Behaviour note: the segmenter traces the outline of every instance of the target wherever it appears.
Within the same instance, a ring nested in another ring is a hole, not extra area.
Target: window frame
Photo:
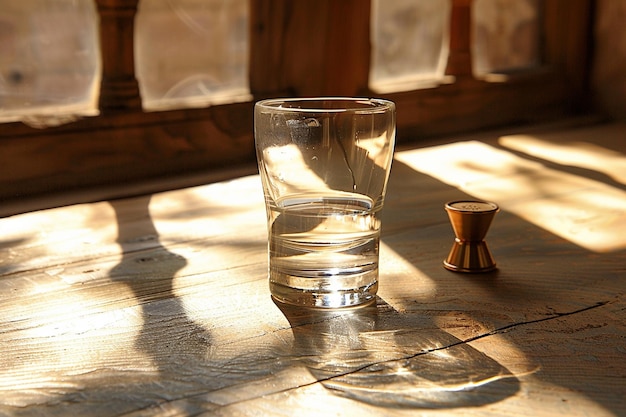
[[[398,110],[397,125],[398,143],[412,143],[428,138],[503,126],[544,122],[587,112],[593,0],[544,0],[542,8],[544,30],[542,66],[508,76],[506,82],[474,78],[471,73],[470,26],[471,0],[452,0],[450,52],[446,73],[452,81],[430,88],[400,93],[376,94],[368,88],[370,53],[370,2],[366,0],[250,0],[250,79],[251,101],[200,108],[149,112],[142,111],[139,89],[134,73],[133,26],[138,0],[96,0],[99,12],[102,56],[102,82],[98,116],[84,118],[61,126],[38,129],[19,123],[5,123],[0,130],[0,201],[7,202],[32,198],[44,201],[47,195],[90,190],[90,200],[123,196],[138,191],[132,184],[151,183],[141,191],[155,192],[181,185],[193,185],[238,173],[254,171],[253,106],[256,100],[271,97],[298,96],[378,96],[396,101]]]

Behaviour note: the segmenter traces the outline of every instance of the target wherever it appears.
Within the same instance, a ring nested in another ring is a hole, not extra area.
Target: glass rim
[[[264,99],[255,103],[256,108],[274,112],[278,111],[296,113],[340,113],[344,112],[359,113],[375,113],[395,110],[395,103],[390,100],[380,98],[358,97],[323,96],[317,97],[298,97],[280,98]],[[343,103],[343,107],[330,107],[326,108],[320,105],[324,102],[337,103]],[[299,105],[299,107],[291,107]],[[311,104],[318,103],[315,105]]]

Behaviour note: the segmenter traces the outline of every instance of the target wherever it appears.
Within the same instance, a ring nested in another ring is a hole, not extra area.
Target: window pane
[[[139,4],[136,26],[136,70],[144,109],[151,110],[196,107],[204,107],[208,105],[249,100],[248,69],[248,0],[142,0]]]
[[[435,85],[443,79],[448,52],[448,44],[449,22],[451,5],[449,0],[372,0],[371,28],[372,56],[369,84],[372,90],[382,93],[389,92],[407,91]]]
[[[473,70],[475,75],[480,76],[496,72],[506,72],[535,67],[539,64],[539,47],[540,25],[539,0],[474,0],[472,12],[473,20]]]
[[[21,121],[39,126],[54,125],[69,121],[78,116],[97,114],[97,97],[100,79],[100,65],[96,5],[91,1],[57,0],[0,1],[0,121]]]

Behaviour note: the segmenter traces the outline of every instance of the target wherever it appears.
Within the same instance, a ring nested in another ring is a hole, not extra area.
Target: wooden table
[[[0,416],[195,416],[199,415],[370,416],[625,416],[626,407],[626,126],[618,124],[524,135],[486,135],[459,141],[445,141],[397,151],[384,212],[379,297],[375,306],[346,311],[305,311],[277,306],[269,296],[266,272],[266,221],[259,179],[255,176],[147,196],[38,211],[0,219]],[[451,272],[441,267],[454,238],[443,204],[448,200],[471,198],[492,200],[501,206],[486,239],[499,268],[495,273],[470,275]]]

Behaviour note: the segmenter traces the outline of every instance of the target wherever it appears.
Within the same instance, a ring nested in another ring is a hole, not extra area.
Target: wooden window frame
[[[542,7],[544,30],[543,66],[509,76],[507,81],[495,82],[473,78],[471,68],[470,29],[471,0],[452,0],[450,52],[446,73],[454,81],[431,88],[401,93],[375,94],[368,87],[370,56],[370,2],[365,0],[250,0],[250,85],[253,101],[202,108],[152,112],[142,112],[139,89],[134,70],[133,33],[138,0],[96,0],[100,17],[102,61],[102,79],[99,103],[100,114],[57,127],[38,129],[19,123],[2,123],[0,132],[0,201],[7,203],[28,199],[38,200],[44,207],[47,196],[92,189],[89,199],[120,197],[138,190],[133,184],[152,184],[140,190],[154,192],[180,185],[192,185],[229,176],[232,168],[243,167],[243,172],[253,172],[255,157],[252,130],[254,101],[262,98],[284,96],[377,96],[395,100],[398,108],[398,143],[406,143],[440,135],[449,135],[506,125],[543,122],[587,111],[593,0],[545,0]]]

